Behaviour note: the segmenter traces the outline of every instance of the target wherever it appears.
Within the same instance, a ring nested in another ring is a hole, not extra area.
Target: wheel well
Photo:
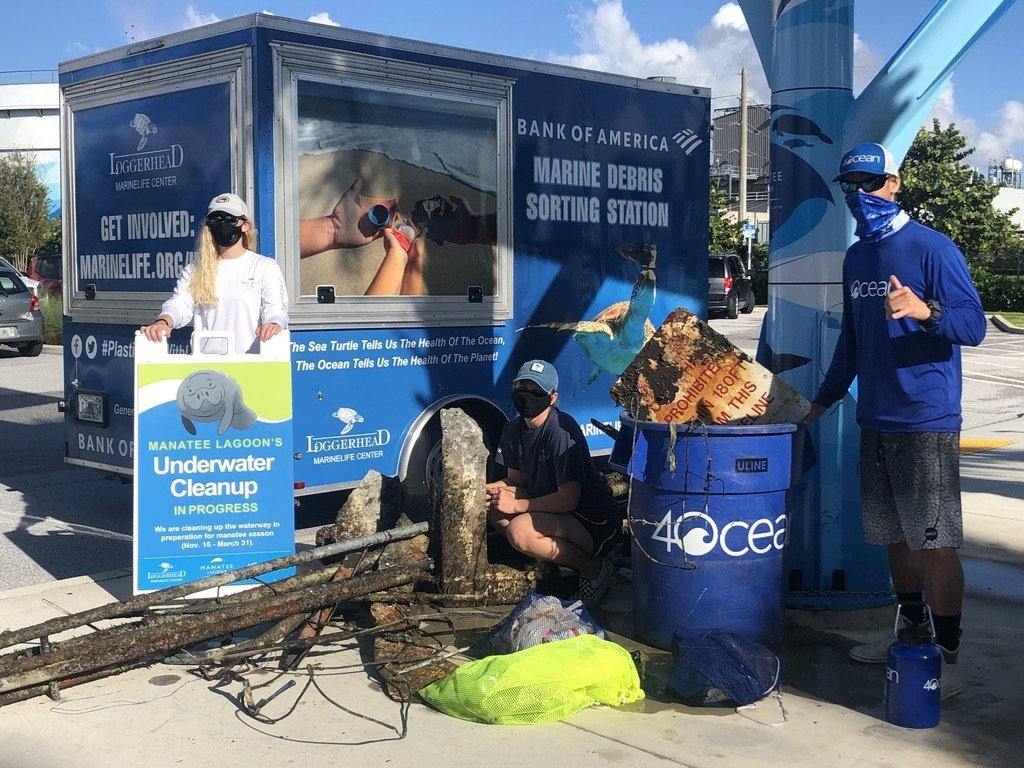
[[[398,475],[401,480],[406,480],[413,463],[418,445],[422,450],[421,441],[428,444],[427,451],[440,436],[440,411],[447,408],[460,408],[479,424],[484,434],[485,443],[491,452],[495,449],[502,430],[508,419],[505,413],[495,404],[482,398],[464,397],[455,397],[440,401],[424,411],[409,430],[402,447],[398,469]]]

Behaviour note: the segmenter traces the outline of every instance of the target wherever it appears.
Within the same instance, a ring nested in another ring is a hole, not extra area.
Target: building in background
[[[748,125],[747,192],[747,218],[753,220],[757,226],[756,241],[768,243],[769,154],[770,142],[768,131],[770,123],[770,109],[767,105],[750,104],[747,108]],[[740,111],[738,106],[715,110],[713,117],[711,163],[712,183],[728,193],[730,201],[729,213],[733,219],[738,218],[738,204],[740,136]]]
[[[1017,229],[1024,232],[1024,162],[1017,158],[1010,156],[1001,161],[991,161],[987,170],[987,178],[1000,187],[999,191],[993,203],[997,209],[1006,213],[1012,213],[1012,218]]]
[[[13,151],[29,152],[35,156],[38,178],[46,186],[50,216],[60,217],[60,177],[59,154],[60,147],[59,94],[56,71],[42,70],[0,72],[0,156]]]

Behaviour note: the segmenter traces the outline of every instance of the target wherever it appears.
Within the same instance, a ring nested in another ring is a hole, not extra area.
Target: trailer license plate
[[[12,326],[0,326],[0,339],[8,339],[13,338],[17,336],[17,329]]]

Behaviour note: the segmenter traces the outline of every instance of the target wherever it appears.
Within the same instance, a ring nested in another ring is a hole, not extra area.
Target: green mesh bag
[[[422,689],[419,694],[430,705],[448,715],[477,722],[506,725],[527,725],[561,720],[580,710],[596,704],[619,706],[644,698],[635,664],[628,652],[620,646],[592,635],[582,635],[574,638],[538,645],[516,653],[489,657],[463,665],[450,675]]]

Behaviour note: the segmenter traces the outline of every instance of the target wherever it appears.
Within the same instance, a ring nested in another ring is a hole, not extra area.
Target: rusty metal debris
[[[6,661],[0,657],[0,693],[90,673],[128,663],[158,660],[175,650],[261,623],[312,610],[415,581],[431,563],[425,561],[418,564],[392,568],[343,581],[296,590],[271,597],[250,606],[233,606],[203,614],[182,616],[154,627],[131,624],[104,629],[90,635],[87,642],[56,644],[50,652]]]
[[[270,622],[277,622],[275,627],[251,641],[234,646],[235,657],[265,652],[304,625],[322,628],[337,605],[427,579],[432,563],[426,557],[413,558],[373,572],[355,575],[375,565],[380,552],[368,549],[423,535],[429,527],[424,523],[337,543],[227,572],[194,582],[0,634],[0,647],[11,647],[39,637],[39,646],[0,654],[0,706],[44,694],[58,698],[60,689],[119,673],[212,639]],[[193,593],[339,554],[348,554],[351,559],[340,564],[303,572],[285,579],[218,598],[167,606]],[[322,638],[309,629],[278,647],[291,659],[299,658]],[[88,627],[96,631],[57,642],[50,640],[61,632]],[[124,619],[121,623],[95,629],[96,622]],[[198,664],[212,660],[195,657]]]
[[[757,363],[691,312],[681,308],[673,311],[611,388],[611,395],[615,401],[640,420],[677,424],[700,422],[721,424],[799,423],[809,410],[809,403],[785,382]]]
[[[0,632],[0,649],[49,636],[104,620],[139,615],[151,607],[168,604],[198,592],[253,578],[276,570],[319,560],[332,556],[354,552],[425,533],[428,529],[426,522],[415,525],[383,532],[361,538],[336,543],[214,575],[193,582],[138,596],[122,602],[108,604],[19,629]]]

